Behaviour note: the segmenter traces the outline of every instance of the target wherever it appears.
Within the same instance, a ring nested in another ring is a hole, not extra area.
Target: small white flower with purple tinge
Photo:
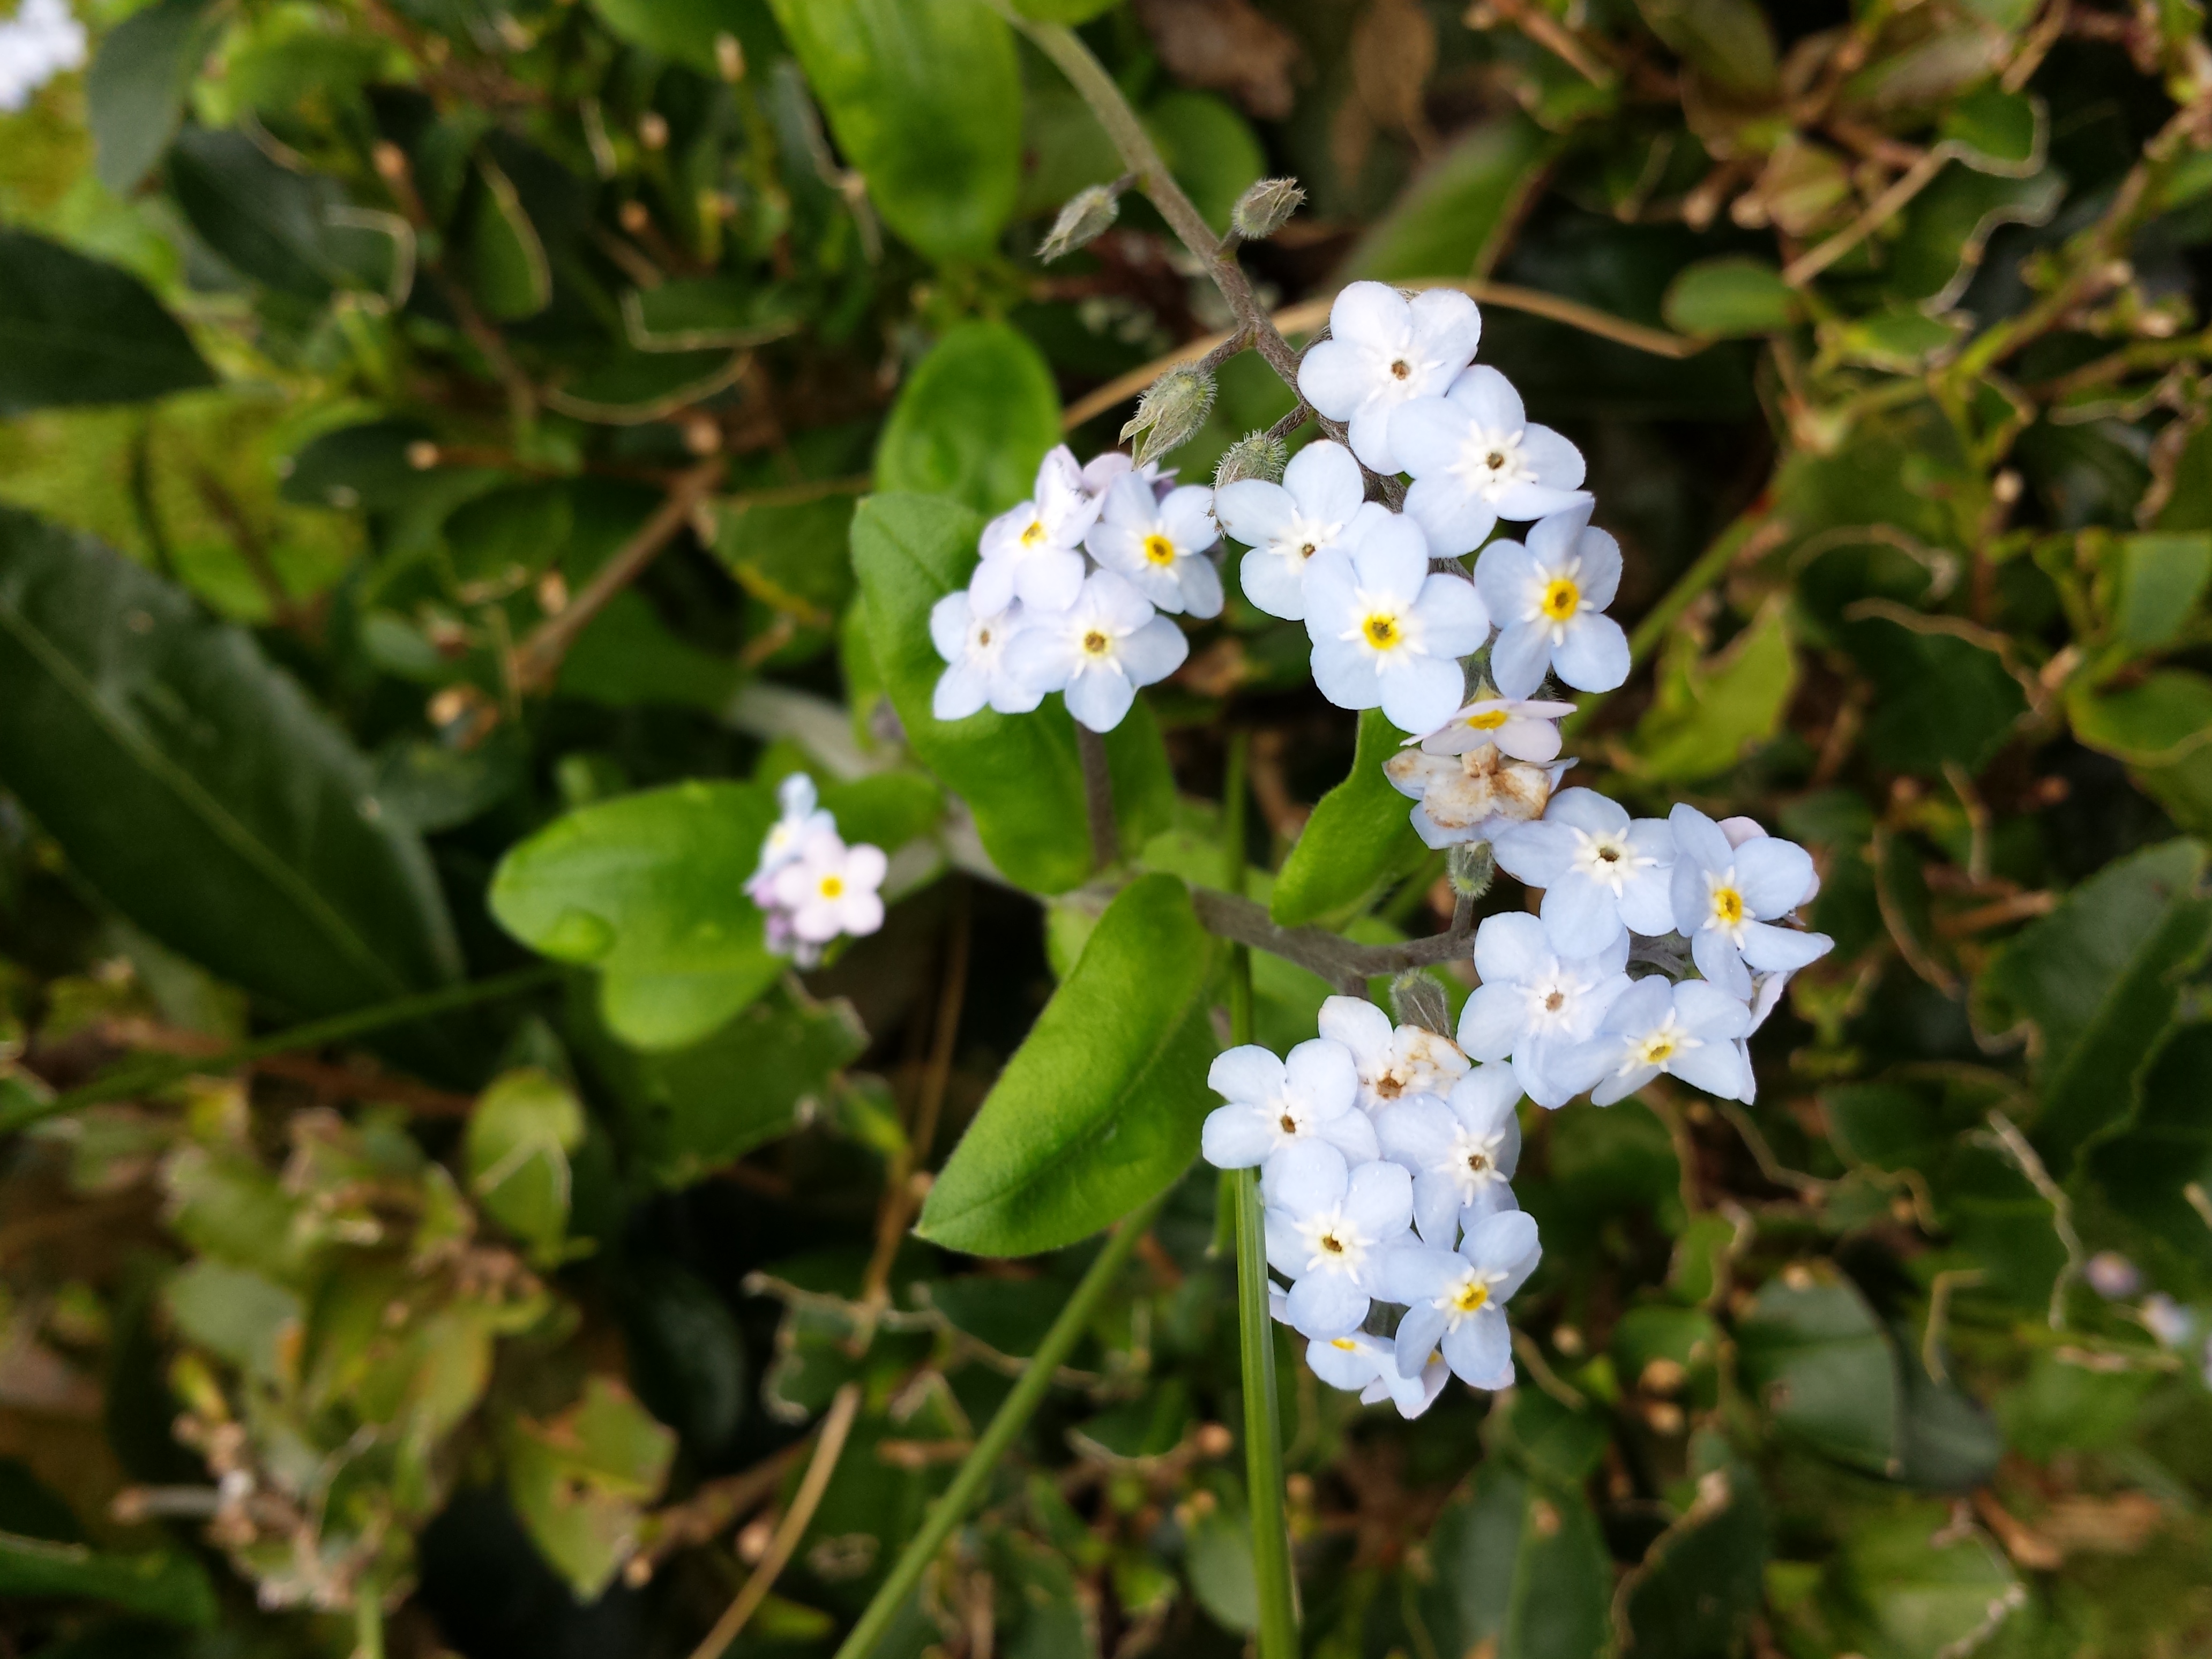
[[[1398,1100],[1421,1095],[1443,1095],[1467,1072],[1470,1062],[1450,1039],[1414,1024],[1394,1025],[1387,1013],[1363,997],[1334,996],[1325,1000],[1317,1018],[1320,1035],[1343,1047],[1356,1065],[1358,1105],[1371,1114]]]
[[[1497,540],[1483,549],[1476,562],[1475,582],[1501,631],[1491,652],[1491,676],[1504,696],[1520,697],[1534,695],[1549,669],[1568,685],[1590,692],[1612,690],[1625,682],[1632,663],[1626,636],[1617,623],[1601,614],[1616,595],[1622,568],[1619,544],[1608,533],[1589,526],[1591,506],[1586,503],[1544,519],[1528,531],[1527,542]]]
[[[1182,486],[1158,498],[1138,475],[1125,472],[1105,493],[1099,518],[1088,532],[1085,545],[1100,565],[1120,573],[1158,609],[1206,619],[1219,615],[1224,596],[1218,573],[1208,553],[1220,536],[1212,514],[1212,491],[1200,486]]]
[[[1306,568],[1304,597],[1313,672],[1322,695],[1340,707],[1355,709],[1379,707],[1401,730],[1425,733],[1441,726],[1461,704],[1465,677],[1459,660],[1479,647],[1489,634],[1489,617],[1474,586],[1460,576],[1430,571],[1428,550],[1418,526],[1400,515],[1388,514],[1368,521],[1356,545],[1317,553]]]
[[[981,559],[969,581],[974,610],[986,615],[1005,611],[1017,599],[1033,609],[1062,610],[1074,602],[1086,568],[1080,545],[1098,514],[1100,502],[1085,489],[1082,471],[1070,452],[1062,445],[1051,451],[1039,466],[1031,498],[989,522],[981,539]]]
[[[1388,513],[1380,504],[1365,502],[1364,475],[1350,451],[1326,439],[1310,445],[1290,460],[1280,484],[1254,477],[1228,483],[1216,493],[1214,514],[1223,531],[1249,548],[1238,569],[1244,595],[1261,610],[1287,621],[1305,620],[1304,580],[1307,567],[1317,554],[1346,543],[1357,518]]]
[[[1375,1160],[1351,1168],[1334,1146],[1307,1139],[1272,1158],[1262,1176],[1267,1259],[1272,1267],[1292,1281],[1285,1308],[1291,1324],[1305,1335],[1327,1339],[1358,1331],[1380,1288],[1379,1273],[1387,1252],[1411,1240],[1412,1182],[1407,1171],[1396,1164]]]
[[[1423,397],[1401,404],[1389,416],[1389,447],[1400,466],[1414,478],[1405,499],[1405,511],[1421,523],[1437,554],[1455,557],[1480,546],[1500,519],[1525,523],[1580,507],[1586,512],[1592,498],[1580,489],[1586,470],[1580,451],[1555,430],[1527,422],[1522,399],[1503,374],[1487,366],[1474,366],[1459,374],[1443,397]]]
[[[1096,571],[1083,580],[1073,604],[1062,611],[1028,612],[1024,626],[1009,648],[1008,671],[1017,684],[1039,696],[1061,690],[1070,714],[1091,731],[1103,732],[1117,726],[1133,704],[1136,689],[1167,678],[1188,656],[1188,641],[1176,625],[1157,614],[1152,605],[1124,578],[1111,571]]]
[[[1018,600],[998,613],[977,614],[968,591],[945,594],[933,607],[929,621],[933,643],[947,665],[933,693],[933,713],[939,720],[956,720],[973,714],[987,706],[1006,715],[1030,712],[1040,704],[1043,693],[1032,690],[1015,678],[1009,665],[1008,647],[1023,626],[1024,611]]]
[[[27,107],[33,94],[58,75],[82,67],[88,57],[88,33],[64,0],[22,0],[12,18],[0,21],[0,112],[16,112]]]
[[[799,857],[805,845],[822,834],[836,835],[836,818],[819,806],[817,791],[812,777],[800,771],[787,775],[776,787],[781,815],[765,836],[756,869],[748,884],[749,890],[757,887],[775,872]]]
[[[1401,1374],[1419,1375],[1432,1353],[1439,1351],[1452,1371],[1472,1387],[1494,1390],[1513,1386],[1511,1336],[1503,1307],[1534,1273],[1541,1255],[1535,1221],[1518,1210],[1498,1212],[1474,1224],[1455,1252],[1425,1245],[1393,1250],[1386,1259],[1381,1275],[1386,1297],[1408,1305],[1396,1333],[1396,1360]]]
[[[1559,722],[1574,711],[1575,705],[1564,702],[1508,698],[1486,694],[1464,705],[1435,731],[1416,738],[1409,737],[1402,746],[1418,745],[1425,755],[1449,757],[1463,756],[1490,744],[1510,760],[1544,765],[1556,759],[1562,745]]]
[[[1313,408],[1331,419],[1348,423],[1350,447],[1361,461],[1380,473],[1396,473],[1401,466],[1391,447],[1391,414],[1410,399],[1442,394],[1474,356],[1480,335],[1480,313],[1472,299],[1452,289],[1433,289],[1408,297],[1385,283],[1363,280],[1348,285],[1334,298],[1330,314],[1330,337],[1307,348],[1298,372],[1298,388]]]
[[[1332,1146],[1350,1163],[1370,1161],[1379,1156],[1376,1129],[1365,1113],[1357,1109],[1360,1087],[1352,1054],[1338,1042],[1318,1037],[1295,1046],[1285,1060],[1256,1044],[1231,1048],[1216,1058],[1208,1073],[1208,1085],[1229,1103],[1210,1113],[1202,1127],[1201,1151],[1206,1161],[1221,1169],[1249,1168],[1268,1164],[1288,1147],[1316,1139]]]
[[[883,925],[884,908],[879,890],[889,865],[883,849],[869,844],[847,847],[832,830],[810,836],[796,858],[781,866],[769,879],[769,889],[778,908],[787,915],[792,934],[803,944],[821,946],[842,935],[859,936],[874,933]]]

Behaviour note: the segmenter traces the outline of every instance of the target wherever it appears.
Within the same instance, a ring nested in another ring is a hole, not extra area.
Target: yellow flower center
[[[1403,635],[1400,622],[1395,616],[1383,613],[1376,613],[1367,616],[1362,625],[1362,633],[1370,646],[1378,650],[1394,649],[1402,643]]]
[[[1353,1339],[1347,1337],[1340,1337],[1329,1340],[1329,1346],[1340,1351],[1348,1352],[1355,1352],[1358,1345]]]
[[[819,891],[822,896],[828,899],[835,899],[842,896],[845,884],[841,876],[833,873],[822,878],[819,883]]]
[[[1723,927],[1733,928],[1739,927],[1744,920],[1746,912],[1745,902],[1740,891],[1733,887],[1723,886],[1715,889],[1712,894],[1712,910],[1715,920]]]
[[[1647,1037],[1641,1045],[1639,1054],[1642,1063],[1655,1066],[1663,1065],[1677,1051],[1677,1040],[1670,1034],[1660,1033]]]
[[[1102,629],[1091,629],[1082,636],[1081,648],[1086,654],[1095,657],[1103,657],[1108,653],[1110,647],[1110,639]]]
[[[1480,731],[1494,731],[1503,726],[1509,719],[1509,713],[1503,709],[1494,709],[1469,715],[1464,723],[1470,728]]]
[[[1155,533],[1146,538],[1143,545],[1144,556],[1147,562],[1156,566],[1165,567],[1172,565],[1177,556],[1174,544],[1166,537]]]
[[[1020,540],[1024,546],[1035,547],[1045,541],[1048,532],[1040,519],[1034,519],[1021,534]]]
[[[1470,1281],[1461,1289],[1454,1298],[1454,1304],[1460,1312],[1470,1314],[1486,1306],[1491,1297],[1488,1285],[1479,1281]]]
[[[1575,615],[1579,606],[1580,594],[1578,585],[1571,579],[1562,576],[1553,579],[1547,586],[1540,604],[1542,613],[1554,622],[1565,622]]]

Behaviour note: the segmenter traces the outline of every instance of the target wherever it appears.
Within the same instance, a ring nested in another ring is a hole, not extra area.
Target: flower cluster
[[[0,112],[13,112],[26,108],[32,96],[55,76],[82,67],[87,59],[88,33],[64,0],[22,0],[13,18],[0,21]]]
[[[1208,1083],[1228,1101],[1204,1123],[1203,1153],[1218,1168],[1261,1170],[1268,1264],[1289,1283],[1277,1301],[1277,1316],[1308,1338],[1308,1362],[1322,1381],[1417,1417],[1435,1400],[1449,1374],[1481,1389],[1510,1387],[1514,1373],[1504,1305],[1534,1269],[1540,1254],[1534,1222],[1519,1209],[1509,1184],[1519,1158],[1518,1086],[1510,1066],[1474,1065],[1448,1037],[1391,1020],[1360,998],[1333,997],[1322,1008],[1318,1037],[1293,1048],[1286,1060],[1250,1044],[1225,1052],[1213,1063]]]
[[[848,846],[840,836],[833,814],[820,807],[813,781],[802,772],[786,775],[777,789],[781,815],[765,836],[757,869],[746,884],[746,892],[764,914],[769,948],[808,968],[818,963],[826,946],[842,935],[856,937],[875,933],[882,926],[885,909],[879,892],[889,866],[884,851],[871,844]]]
[[[1010,715],[1034,711],[1051,692],[1062,693],[1071,715],[1095,732],[1109,731],[1127,715],[1138,688],[1164,679],[1185,660],[1188,642],[1164,611],[1205,618],[1218,615],[1224,601],[1219,574],[1208,552],[1218,541],[1210,489],[1176,485],[1174,477],[1117,453],[1103,454],[1084,467],[1064,445],[1053,450],[1040,465],[1031,497],[985,526],[979,562],[967,590],[946,595],[932,609],[931,636],[948,665],[934,691],[933,710],[939,720],[961,720],[985,708]]]

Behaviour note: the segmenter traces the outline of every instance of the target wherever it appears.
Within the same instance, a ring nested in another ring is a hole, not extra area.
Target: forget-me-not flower
[[[1316,1139],[1334,1146],[1350,1164],[1373,1160],[1380,1152],[1375,1127],[1366,1113],[1358,1109],[1360,1086],[1352,1056],[1341,1044],[1322,1037],[1297,1044],[1284,1060],[1257,1044],[1235,1047],[1217,1056],[1209,1071],[1207,1085],[1230,1103],[1209,1114],[1202,1127],[1201,1151],[1208,1162],[1223,1170],[1262,1165],[1287,1147]]]
[[[1632,985],[1626,973],[1628,940],[1625,933],[1607,950],[1589,956],[1563,959],[1550,945],[1542,921],[1524,913],[1503,913],[1486,918],[1477,931],[1474,959],[1481,981],[1462,1010],[1459,1044],[1473,1059],[1487,1062],[1510,1059],[1522,1090],[1541,1107],[1559,1108],[1588,1085],[1565,1063],[1597,1034],[1607,1012]]]
[[[1492,840],[1498,865],[1526,884],[1543,890],[1540,913],[1550,945],[1563,957],[1583,957],[1610,948],[1625,930],[1652,937],[1668,933],[1674,925],[1671,879],[1674,853],[1673,833],[1665,819],[1632,819],[1619,804],[1588,788],[1562,789],[1553,797],[1541,820],[1504,828]]]
[[[1510,1066],[1495,1064],[1475,1067],[1458,1081],[1445,1097],[1419,1097],[1401,1101],[1379,1114],[1376,1123],[1382,1155],[1406,1166],[1413,1176],[1413,1223],[1424,1242],[1449,1249],[1463,1224],[1469,1227],[1492,1214],[1518,1207],[1509,1184],[1521,1152],[1521,1131],[1515,1108],[1523,1091]]]
[[[1459,575],[1431,572],[1426,543],[1417,526],[1401,515],[1387,514],[1368,520],[1356,545],[1317,553],[1306,569],[1304,597],[1315,678],[1324,696],[1340,707],[1356,709],[1380,707],[1394,724],[1410,732],[1432,732],[1461,705],[1465,678],[1459,660],[1479,647],[1489,635],[1489,617],[1474,586]]]
[[[1589,504],[1592,498],[1580,489],[1586,471],[1583,456],[1571,442],[1553,429],[1528,422],[1520,396],[1498,370],[1478,364],[1460,373],[1443,396],[1425,397],[1402,403],[1389,416],[1389,447],[1400,467],[1414,478],[1405,498],[1405,511],[1422,525],[1437,554],[1455,557],[1480,547],[1501,519],[1522,523]]]
[[[1396,1333],[1397,1363],[1401,1374],[1419,1374],[1432,1352],[1439,1351],[1452,1371],[1471,1386],[1492,1390],[1510,1387],[1514,1380],[1510,1334],[1503,1306],[1524,1284],[1541,1259],[1534,1219],[1517,1210],[1498,1212],[1474,1224],[1456,1251],[1422,1245],[1391,1251],[1382,1271],[1385,1297],[1408,1306]]]
[[[1586,503],[1543,519],[1528,531],[1526,543],[1501,539],[1484,547],[1476,562],[1475,580],[1500,634],[1492,647],[1489,672],[1503,696],[1520,697],[1534,695],[1549,669],[1567,684],[1585,691],[1608,691],[1625,683],[1631,664],[1627,637],[1616,622],[1601,614],[1616,596],[1621,569],[1620,545],[1609,534],[1588,525],[1592,506]]]

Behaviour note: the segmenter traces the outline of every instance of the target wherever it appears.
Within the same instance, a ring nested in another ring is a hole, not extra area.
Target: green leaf
[[[1937,1659],[1969,1653],[2027,1601],[2027,1594],[2002,1553],[1978,1530],[1957,1524],[1948,1505],[1929,1503],[1859,1524],[1846,1540],[1833,1570],[1839,1586],[1865,1618],[1868,1659]]]
[[[1494,1459],[1478,1468],[1470,1492],[1453,1500],[1438,1516],[1427,1543],[1419,1613],[1429,1638],[1425,1650],[1441,1655],[1490,1654],[1496,1659],[1595,1659],[1606,1650],[1613,1573],[1596,1520],[1578,1488],[1535,1480]]]
[[[2137,534],[2122,538],[2117,549],[2116,591],[2112,607],[2112,619],[2119,641],[2135,650],[2148,650],[2168,645],[2185,629],[2212,575],[2212,531],[2190,534],[2167,533]]]
[[[1771,92],[1778,81],[1778,63],[1772,32],[1765,14],[1750,0],[1638,0],[1638,9],[1652,31],[1700,74],[1724,91],[1746,98]]]
[[[592,9],[617,37],[703,74],[718,76],[724,71],[718,41],[726,36],[739,45],[748,68],[767,66],[781,40],[764,0],[591,0]]]
[[[1942,112],[1938,135],[1966,165],[1982,171],[2013,175],[2034,169],[2044,146],[2045,118],[2039,100],[2025,93],[2009,92],[1993,81],[1951,102]]]
[[[186,1339],[262,1383],[278,1385],[289,1379],[304,1327],[306,1309],[298,1295],[246,1268],[230,1266],[212,1258],[199,1258],[177,1273],[164,1287],[164,1299],[175,1328]]]
[[[917,1231],[945,1248],[985,1255],[1023,1255],[1073,1243],[1111,1224],[1162,1189],[1186,1169],[1197,1150],[1200,1122],[1212,1103],[1205,1073],[1216,1048],[1207,1014],[1214,955],[1182,882],[1158,874],[1139,877],[1114,899],[1077,963],[1014,1054],[932,1188]]]
[[[1411,802],[1390,783],[1382,769],[1403,736],[1377,708],[1361,713],[1352,771],[1319,801],[1277,876],[1269,910],[1277,924],[1296,926],[1355,907],[1382,883],[1418,862],[1424,848],[1410,822]]]
[[[1662,307],[1668,325],[1685,334],[1710,337],[1741,337],[1781,332],[1794,325],[1802,315],[1799,298],[1770,262],[1746,256],[1725,256],[1697,262],[1680,271],[1668,286]]]
[[[477,166],[482,189],[476,191],[471,220],[464,236],[471,285],[485,313],[500,321],[519,321],[542,313],[552,299],[552,273],[544,245],[507,175],[487,156],[480,158]]]
[[[1194,1597],[1208,1615],[1226,1631],[1248,1635],[1256,1632],[1260,1625],[1260,1601],[1249,1515],[1218,1504],[1194,1516],[1184,1536],[1184,1565]]]
[[[2212,1116],[2203,1110],[2203,1103],[2212,1097],[2212,1023],[2182,1025],[2172,1032],[2147,1070],[2141,1085],[2142,1105],[2134,1123],[2094,1150],[2089,1166],[2111,1212],[2124,1217],[2138,1231],[2138,1250],[2153,1283],[2180,1286],[2193,1279],[2202,1283],[2212,1269],[2212,1239],[2191,1200],[2191,1187],[2212,1190]]]
[[[2185,669],[2160,669],[2117,690],[2101,690],[2079,684],[2067,696],[2067,712],[2075,736],[2082,744],[2126,762],[2136,782],[2161,804],[2179,828],[2212,835],[2212,678]]]
[[[726,1447],[744,1417],[750,1397],[748,1364],[743,1339],[729,1305],[705,1280],[673,1259],[652,1258],[628,1264],[615,1297],[624,1332],[633,1385],[655,1417],[678,1429],[686,1447],[695,1455],[711,1459]]]
[[[1727,772],[1778,733],[1796,684],[1796,665],[1783,601],[1771,602],[1723,651],[1701,660],[1696,635],[1680,628],[1669,634],[1662,653],[1652,702],[1630,739],[1625,767],[1638,776],[1671,783],[1696,782]]]
[[[774,11],[821,103],[840,149],[866,180],[871,195],[889,227],[924,253],[940,261],[980,259],[992,253],[1015,203],[1020,164],[1021,88],[1011,30],[981,0],[770,0]]]
[[[2065,179],[2049,169],[2022,179],[1994,174],[1959,163],[1948,167],[1904,210],[1899,236],[1887,252],[1888,289],[1933,316],[1952,308],[1978,269],[1988,239],[1999,226],[2011,222],[2039,227],[2050,222],[2065,195]]]
[[[295,172],[272,159],[244,134],[192,127],[178,137],[170,157],[170,191],[193,228],[220,257],[244,276],[301,299],[318,302],[340,289],[389,291],[403,271],[400,252],[392,236],[345,220],[349,206],[338,183],[326,175]]]
[[[42,408],[142,401],[213,384],[216,379],[183,329],[134,276],[27,232],[0,229],[0,418]]]
[[[718,656],[674,634],[644,596],[628,590],[617,593],[577,638],[562,660],[556,685],[562,695],[622,709],[658,705],[722,710],[745,678],[745,670],[735,659]]]
[[[1763,1569],[1769,1553],[1766,1509],[1757,1479],[1741,1467],[1730,1464],[1701,1474],[1692,1505],[1652,1544],[1615,1602],[1623,1623],[1621,1650],[1637,1659],[1701,1659],[1739,1652],[1747,1625],[1764,1598]]]
[[[1012,0],[1014,9],[1024,15],[1042,22],[1076,25],[1103,14],[1118,3],[1120,0]]]
[[[301,1015],[335,1012],[443,985],[459,976],[459,960],[441,890],[420,839],[411,829],[374,813],[371,764],[240,629],[209,621],[185,594],[90,538],[70,534],[21,514],[0,509],[0,777],[65,849],[73,866],[136,925],[221,977]]]
[[[1739,1333],[1743,1375],[1783,1430],[1838,1461],[1881,1474],[1897,1472],[1900,1389],[1894,1356],[1874,1316],[1856,1288],[1824,1264],[1796,1267],[1763,1286]]]
[[[504,1073],[483,1091],[470,1115],[464,1151],[469,1189],[477,1202],[504,1228],[543,1254],[557,1249],[566,1231],[570,1205],[570,1155],[582,1143],[586,1127],[581,1107],[572,1091],[543,1070],[527,1068]]]
[[[864,1051],[867,1038],[848,1003],[813,1001],[793,986],[769,990],[706,1037],[683,1047],[639,1051],[603,1042],[590,1055],[622,1103],[621,1139],[641,1170],[666,1188],[687,1187],[765,1142],[793,1132],[827,1103],[835,1074]]]
[[[618,1382],[595,1374],[586,1380],[584,1400],[548,1423],[517,1418],[506,1443],[507,1489],[524,1528],[581,1602],[595,1601],[640,1544],[644,1506],[660,1493],[675,1448],[675,1436],[652,1418]]]
[[[1990,763],[2028,708],[2026,694],[1996,652],[1929,619],[1910,627],[1897,616],[1876,615],[1845,623],[1844,642],[1875,684],[1878,700],[1866,726],[1866,748],[1883,766],[1939,779],[1947,763],[1959,765],[1973,776]]]
[[[836,497],[818,501],[782,506],[742,505],[721,513],[714,551],[752,597],[811,628],[832,627],[850,600],[854,582],[848,552],[854,504],[850,498]]]
[[[1033,891],[1055,893],[1079,884],[1093,867],[1088,820],[1073,725],[1057,697],[1029,715],[1005,716],[988,709],[957,722],[939,722],[930,710],[934,686],[945,666],[929,637],[928,614],[939,597],[965,586],[975,564],[981,524],[975,514],[950,501],[909,495],[890,495],[865,500],[854,519],[853,549],[873,654],[913,754],[970,808],[986,852],[1009,881]],[[1172,781],[1158,729],[1141,696],[1127,717],[1105,740],[1125,845],[1139,846],[1172,809]]]
[[[1532,120],[1516,111],[1471,128],[1417,177],[1396,206],[1365,232],[1347,261],[1345,276],[1384,281],[1486,276],[1502,252],[1529,194],[1539,186],[1554,143]]]
[[[543,954],[600,971],[602,1014],[618,1037],[641,1048],[680,1048],[721,1026],[775,981],[783,963],[766,948],[761,913],[744,890],[777,810],[769,789],[756,785],[696,781],[586,806],[559,819],[508,851],[494,876],[488,901],[493,915],[509,933]]]
[[[1050,368],[1029,338],[1002,322],[969,320],[948,331],[922,359],[900,391],[885,425],[875,460],[878,489],[949,496],[987,514],[1002,512],[1030,495],[1039,463],[1060,437],[1060,404]]]
[[[2048,1165],[2061,1179],[2084,1147],[2130,1120],[2136,1104],[2140,1076],[2179,1001],[2182,981],[2203,962],[2212,942],[2212,899],[2204,890],[2208,854],[2202,842],[2178,839],[2117,860],[2069,894],[2060,908],[2008,941],[1974,983],[1976,1013],[1987,1030],[2031,1026],[2033,1068],[2041,1106],[2032,1133]]]
[[[218,1610],[215,1589],[198,1559],[188,1553],[163,1548],[134,1553],[102,1552],[78,1543],[59,1542],[0,1531],[0,1598],[63,1598],[99,1601],[141,1616],[191,1628],[206,1629],[216,1624]]]
[[[101,183],[118,197],[130,198],[161,157],[177,132],[193,77],[205,57],[213,0],[159,0],[125,18],[103,40],[86,80],[88,116],[97,148],[96,173]]]

